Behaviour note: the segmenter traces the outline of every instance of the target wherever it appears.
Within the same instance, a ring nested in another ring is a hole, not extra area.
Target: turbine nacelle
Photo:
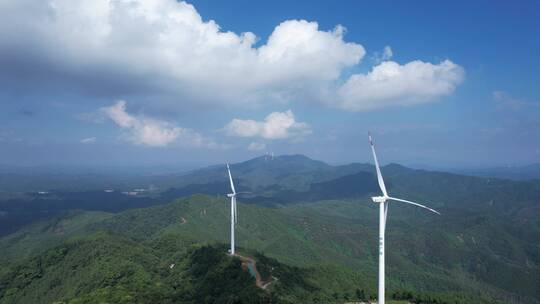
[[[376,203],[385,203],[388,199],[388,197],[384,196],[375,196],[377,197],[372,197],[372,201]]]
[[[231,194],[227,194],[227,197],[231,198],[236,196],[236,194],[234,193],[229,193]]]

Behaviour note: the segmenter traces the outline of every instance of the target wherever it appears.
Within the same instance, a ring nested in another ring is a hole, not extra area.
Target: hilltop
[[[173,238],[161,238],[148,243],[139,243],[120,235],[98,233],[82,237],[74,238],[31,259],[27,259],[4,270],[0,278],[0,303],[92,303],[101,302],[124,303],[273,303],[272,294],[264,292],[255,286],[250,275],[242,270],[238,259],[229,257],[224,254],[224,247],[204,246],[183,246]]]

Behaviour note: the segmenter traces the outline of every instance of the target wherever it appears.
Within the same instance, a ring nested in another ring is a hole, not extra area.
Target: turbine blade
[[[229,166],[229,164],[227,164],[227,168],[230,181],[231,187],[231,191],[232,189],[233,194],[237,194],[236,193],[232,177]]]
[[[397,198],[392,197],[388,197],[389,200],[391,200],[405,203],[413,205],[426,209],[439,215],[442,214],[437,211],[426,206],[410,201]]]
[[[378,182],[381,190],[384,196],[388,196],[387,192],[382,175],[380,169],[378,160],[376,154],[372,138],[370,133],[368,132],[369,141],[370,143],[373,155],[376,168]]]

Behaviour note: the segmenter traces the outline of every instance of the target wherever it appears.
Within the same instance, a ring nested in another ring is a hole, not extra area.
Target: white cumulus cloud
[[[190,129],[182,128],[166,121],[140,116],[135,116],[126,112],[126,101],[120,100],[113,105],[108,107],[101,108],[101,111],[121,128],[129,131],[129,140],[136,144],[152,146],[165,146],[179,140],[183,144],[194,146],[205,146],[211,148],[219,147],[212,141],[205,138],[200,134]]]
[[[266,139],[283,139],[303,136],[311,133],[311,128],[307,123],[297,122],[291,110],[288,110],[284,112],[272,112],[266,117],[264,121],[244,120],[235,118],[224,127],[224,129],[229,136],[246,137],[258,137]]]
[[[419,60],[402,65],[392,61],[386,61],[375,67],[367,74],[353,74],[339,90],[340,99],[339,106],[345,109],[355,111],[369,110],[394,105],[411,105],[433,101],[439,97],[451,94],[463,80],[464,76],[463,68],[449,60],[445,60],[438,64],[427,63]]]
[[[415,61],[402,65],[389,61],[392,55],[390,47],[385,48],[381,56],[385,60],[367,74],[357,74],[348,78],[347,71],[357,66],[366,54],[362,44],[344,41],[345,28],[339,25],[329,30],[320,29],[317,22],[302,20],[286,20],[276,26],[268,38],[260,44],[254,44],[261,39],[251,32],[236,33],[224,30],[213,20],[204,20],[194,6],[182,1],[170,0],[5,0],[0,3],[0,80],[0,89],[45,89],[61,87],[70,90],[77,89],[85,94],[116,98],[120,96],[159,96],[153,104],[176,102],[176,108],[181,109],[188,103],[244,104],[266,101],[289,102],[295,101],[320,103],[351,110],[364,110],[398,104],[429,102],[452,92],[462,79],[463,69],[449,60],[438,64]],[[172,133],[160,134],[165,138],[174,138],[177,130],[166,127]],[[130,123],[120,119],[119,123]]]
[[[303,20],[287,20],[276,26],[265,44],[255,48],[256,35],[250,32],[238,33],[223,30],[212,20],[204,21],[193,5],[175,0],[45,0],[41,1],[25,0],[5,0],[0,7],[0,54],[14,58],[19,65],[38,66],[47,70],[49,79],[57,77],[68,82],[74,81],[93,93],[117,95],[123,93],[137,93],[141,90],[179,95],[206,102],[250,102],[268,96],[280,96],[284,98],[302,91],[313,91],[318,87],[338,78],[343,68],[357,64],[366,52],[361,45],[343,41],[344,29],[341,25],[330,31],[320,30],[317,23]],[[36,77],[42,73],[31,73]],[[36,86],[40,79],[34,79]]]

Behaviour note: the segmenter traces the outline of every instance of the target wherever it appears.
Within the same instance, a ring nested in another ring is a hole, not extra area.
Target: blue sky
[[[280,154],[300,153],[332,163],[371,162],[367,141],[367,131],[372,130],[382,163],[394,162],[435,167],[477,167],[530,164],[540,161],[540,61],[540,6],[539,2],[454,1],[447,3],[428,1],[401,2],[361,1],[324,2],[320,1],[196,1],[177,3],[172,0],[146,1],[60,1],[9,0],[0,5],[0,119],[0,163],[16,165],[53,165],[108,166],[199,165],[243,160],[269,152]]]

